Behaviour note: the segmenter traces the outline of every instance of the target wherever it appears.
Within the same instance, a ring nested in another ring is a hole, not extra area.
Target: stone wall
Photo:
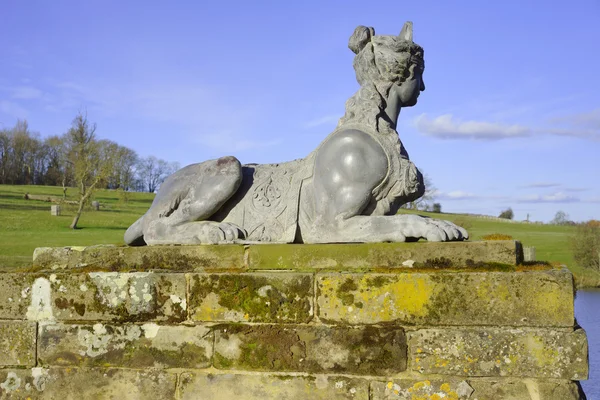
[[[36,249],[32,268],[0,273],[0,398],[49,399],[329,399],[555,399],[582,399],[577,381],[587,378],[587,340],[584,331],[574,324],[573,278],[567,269],[542,264],[521,266],[522,250],[518,242],[493,242],[325,245],[180,246],[132,248],[104,246]]]

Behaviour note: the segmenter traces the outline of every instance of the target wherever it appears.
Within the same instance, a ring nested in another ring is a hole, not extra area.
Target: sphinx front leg
[[[211,221],[193,221],[173,226],[166,224],[160,220],[156,220],[151,223],[148,230],[148,233],[144,235],[144,239],[148,245],[170,244],[174,243],[181,244],[209,244],[232,243],[239,239],[245,239],[248,233],[242,228],[232,223]]]
[[[305,237],[305,243],[346,242],[403,242],[424,239],[434,242],[447,241],[459,241],[468,239],[467,231],[451,222],[413,215],[371,216],[358,215],[345,219],[340,219],[314,227]]]

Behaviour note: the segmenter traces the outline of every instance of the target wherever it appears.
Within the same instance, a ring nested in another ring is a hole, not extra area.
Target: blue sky
[[[447,1],[250,1],[37,1],[3,0],[0,4],[0,49],[0,127],[12,127],[18,118],[27,119],[31,128],[44,136],[65,133],[78,110],[87,109],[89,119],[97,123],[99,136],[132,148],[142,156],[154,155],[183,165],[230,154],[245,162],[279,162],[306,156],[333,129],[344,112],[344,103],[358,88],[352,67],[353,54],[346,45],[356,25],[373,26],[378,34],[398,34],[405,20],[414,21],[414,40],[425,48],[425,90],[416,107],[402,110],[398,132],[412,159],[433,181],[444,211],[495,214],[511,206],[517,219],[549,221],[559,209],[567,212],[572,220],[600,219],[600,23],[599,1]]]

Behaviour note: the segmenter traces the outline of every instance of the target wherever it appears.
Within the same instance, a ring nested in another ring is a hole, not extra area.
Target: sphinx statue
[[[328,243],[351,242],[400,242],[424,239],[431,241],[455,241],[469,239],[466,230],[450,222],[411,214],[396,214],[401,206],[422,196],[425,189],[422,175],[410,160],[395,128],[401,108],[414,106],[423,89],[424,53],[422,48],[413,42],[412,22],[406,22],[398,36],[376,35],[373,28],[358,26],[350,38],[349,47],[355,54],[353,65],[360,88],[346,103],[346,109],[335,130],[327,136],[319,146],[305,158],[276,164],[242,164],[234,157],[228,156],[187,166],[168,177],[161,186],[149,210],[127,229],[124,239],[128,245],[246,243]]]

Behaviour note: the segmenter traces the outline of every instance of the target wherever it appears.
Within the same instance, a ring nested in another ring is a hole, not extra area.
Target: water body
[[[575,312],[578,323],[584,328],[587,334],[589,346],[589,361],[590,369],[589,380],[581,382],[588,399],[589,400],[600,400],[600,290],[583,290],[577,292],[575,303]]]

